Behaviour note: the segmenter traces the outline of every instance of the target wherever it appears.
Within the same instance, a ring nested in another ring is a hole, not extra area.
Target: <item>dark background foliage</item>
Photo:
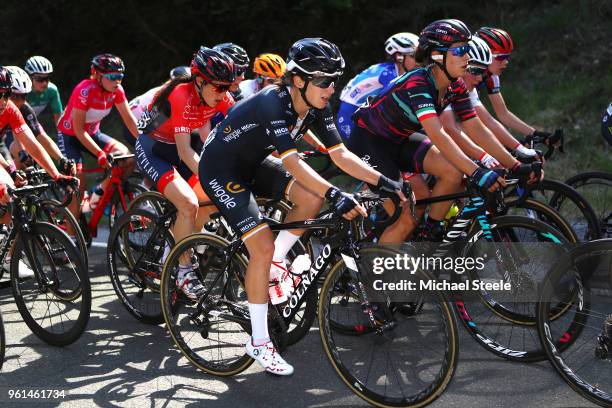
[[[527,121],[542,127],[562,126],[573,130],[595,132],[603,109],[612,98],[612,0],[556,1],[501,0],[446,1],[330,0],[323,1],[307,0],[289,2],[262,0],[219,1],[185,0],[152,1],[116,0],[82,2],[66,0],[42,1],[3,1],[0,23],[1,65],[22,65],[30,55],[45,55],[55,66],[53,81],[59,86],[64,103],[75,84],[88,75],[91,56],[104,52],[111,52],[123,57],[127,67],[124,87],[131,98],[162,82],[172,67],[187,64],[194,51],[201,45],[211,46],[219,42],[232,41],[245,47],[252,59],[261,52],[275,52],[284,55],[294,41],[305,36],[322,36],[338,44],[346,58],[347,68],[343,84],[359,71],[383,59],[383,41],[397,31],[419,32],[427,23],[440,18],[460,18],[474,31],[484,25],[502,27],[511,33],[516,46],[510,66],[502,78],[503,92],[509,107]]]

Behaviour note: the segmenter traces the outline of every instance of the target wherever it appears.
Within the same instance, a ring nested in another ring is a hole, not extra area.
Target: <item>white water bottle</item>
[[[291,273],[287,272],[283,277],[282,284],[283,292],[290,296],[295,290],[298,286],[301,281],[301,274],[310,269],[311,265],[311,260],[309,254],[303,254],[296,257],[292,263],[290,267]]]
[[[269,281],[269,296],[272,304],[276,305],[287,301],[288,299],[287,295],[283,291],[282,283],[283,275],[287,273],[286,269],[277,266],[273,263],[270,270]],[[282,262],[283,267],[285,262]]]

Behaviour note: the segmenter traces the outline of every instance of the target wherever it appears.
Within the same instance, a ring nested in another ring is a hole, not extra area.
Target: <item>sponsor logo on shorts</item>
[[[231,193],[237,194],[238,193],[245,191],[245,189],[241,184],[231,181],[226,184],[226,189]]]
[[[210,180],[209,185],[213,191],[214,196],[217,198],[220,203],[224,205],[227,209],[231,209],[236,207],[236,203],[234,197],[230,196],[220,183],[215,179]],[[228,185],[229,186],[231,182],[229,182]]]

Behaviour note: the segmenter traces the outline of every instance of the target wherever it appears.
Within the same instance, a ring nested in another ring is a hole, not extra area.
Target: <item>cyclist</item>
[[[67,106],[58,124],[58,146],[65,157],[75,161],[77,168],[77,172],[82,178],[83,152],[93,155],[100,166],[110,168],[112,160],[112,154],[121,155],[129,153],[128,147],[100,131],[100,121],[109,114],[113,106],[116,107],[124,123],[130,130],[133,136],[137,138],[138,132],[135,120],[128,106],[124,90],[121,85],[124,75],[125,67],[123,61],[117,56],[110,54],[101,54],[94,57],[91,61],[91,77],[80,82],[73,90]],[[110,180],[110,176],[96,187],[89,201],[89,207],[93,209],[97,204]],[[122,161],[125,178],[132,171],[135,164],[133,159]],[[80,204],[74,200],[69,207],[72,213],[78,218],[80,214]],[[84,193],[85,183],[81,179],[81,193]]]
[[[53,72],[53,67],[50,61],[46,58],[42,56],[33,56],[28,59],[25,64],[24,69],[31,77],[33,85],[33,91],[27,97],[27,101],[33,109],[37,116],[40,116],[48,107],[53,115],[53,122],[57,125],[63,110],[62,104],[57,86],[50,81],[50,76]]]
[[[6,69],[11,73],[12,89],[11,100],[19,110],[36,139],[45,149],[52,158],[58,161],[63,158],[56,144],[46,133],[38,121],[37,116],[34,111],[26,101],[26,97],[32,91],[32,83],[27,73],[19,67],[13,66],[7,66]],[[5,143],[9,149],[18,170],[31,165],[31,159],[18,141],[14,139],[11,129],[7,126],[3,130],[5,134]]]
[[[513,50],[513,41],[507,32],[499,28],[483,27],[476,31],[475,36],[483,39],[489,46],[492,52],[493,60],[484,76],[484,79],[480,86],[481,89],[485,88],[494,111],[499,121],[494,118],[481,103],[476,108],[480,119],[495,135],[503,145],[524,155],[535,156],[536,152],[532,149],[526,149],[503,127],[505,126],[525,135],[548,137],[552,135],[548,132],[540,131],[526,123],[509,110],[501,93],[500,75],[508,66],[510,57]]]
[[[192,138],[191,132],[196,131],[204,138],[210,129],[209,121],[217,112],[225,115],[234,102],[229,92],[235,77],[235,68],[231,59],[226,55],[213,49],[202,47],[194,54],[191,64],[191,77],[178,77],[172,80],[159,91],[140,122],[142,132],[135,145],[138,165],[142,172],[156,183],[158,191],[170,200],[177,209],[177,218],[172,230],[176,242],[194,232],[201,230],[208,217],[208,207],[198,208],[198,201],[206,200],[206,196],[199,185],[197,176],[199,159],[196,152],[200,137]],[[188,297],[193,298],[193,294],[201,289],[201,284],[195,279],[188,259],[182,259],[178,280],[179,286]]]
[[[463,79],[469,92],[472,105],[476,110],[477,114],[482,110],[486,110],[479,98],[477,88],[482,82],[488,66],[492,63],[492,54],[487,43],[479,37],[473,36],[469,43],[470,47],[469,56],[469,64]],[[454,113],[449,105],[440,116],[440,120],[446,131],[466,154],[470,157],[479,160],[486,168],[495,168],[500,166],[498,161],[493,157],[487,153],[479,146],[473,143],[463,131],[461,125],[456,122]],[[510,140],[510,145],[527,158],[535,158],[538,154],[535,150],[526,148],[519,143],[512,135],[508,134],[504,140]]]
[[[380,94],[357,110],[354,115],[355,125],[349,139],[349,148],[359,156],[368,158],[370,164],[390,178],[396,178],[400,171],[433,174],[438,180],[433,189],[433,196],[453,193],[461,190],[463,174],[469,175],[471,183],[482,189],[492,191],[504,185],[505,181],[493,172],[480,168],[466,156],[441,126],[438,116],[449,103],[460,119],[466,132],[480,145],[500,161],[506,168],[517,169],[521,164],[507,152],[482,124],[471,105],[466,85],[462,79],[468,65],[470,32],[463,22],[455,19],[443,19],[429,24],[421,33],[415,56],[417,61],[426,66],[411,71],[387,85]],[[432,205],[419,233],[420,238],[434,241],[441,240],[443,232],[441,223],[452,202],[440,202]],[[383,232],[380,242],[400,242],[406,239],[416,225],[408,209],[404,209],[398,221]]]
[[[418,43],[418,37],[414,34],[406,32],[394,34],[385,41],[385,50],[388,61],[371,66],[350,80],[341,93],[337,122],[340,135],[346,141],[350,134],[353,126],[351,117],[360,105],[367,101],[368,97],[375,96],[387,85],[393,80],[416,67],[414,56]]]
[[[128,105],[136,121],[138,122],[142,119],[143,113],[147,110],[154,98],[161,88],[169,82],[155,87],[129,101]],[[191,77],[191,72],[189,67],[185,66],[177,66],[170,71],[169,76],[170,80],[178,78],[183,78],[187,79]],[[129,128],[124,126],[124,140],[134,148],[136,139],[133,136]]]
[[[245,74],[250,64],[250,60],[247,53],[243,47],[233,43],[230,42],[226,43],[222,43],[214,46],[213,49],[223,53],[230,57],[234,64],[236,70],[235,75],[235,79],[230,89],[232,96],[235,101],[239,101],[244,97],[241,93],[240,84],[245,78]]]
[[[45,150],[35,138],[19,110],[10,99],[13,84],[10,71],[5,67],[0,66],[0,130],[8,125],[12,131],[14,136],[26,149],[36,162],[55,180],[70,181],[74,179],[73,177],[64,175],[59,172],[51,159]],[[6,213],[6,205],[8,201],[6,194],[6,186],[13,187],[13,181],[3,167],[0,171],[0,205],[5,206],[0,208],[0,213]],[[0,222],[5,223],[8,219],[3,217]]]
[[[268,85],[277,84],[279,83],[286,70],[286,64],[282,57],[276,54],[270,53],[264,53],[255,58],[253,66],[253,72],[255,75],[255,79],[249,80],[245,80],[240,83],[240,88],[242,97],[245,98],[259,91]]]
[[[602,136],[612,147],[612,103],[610,103],[606,109],[602,117],[601,126],[601,130]]]
[[[306,38],[296,42],[289,50],[287,69],[282,85],[269,86],[232,108],[226,117],[209,135],[202,153],[199,168],[200,182],[207,194],[245,243],[249,253],[249,262],[246,273],[246,285],[253,336],[246,344],[246,353],[258,361],[267,371],[279,375],[291,375],[294,369],[277,352],[268,335],[267,314],[269,295],[269,279],[276,268],[285,268],[285,258],[302,231],[281,231],[275,241],[258,208],[253,194],[273,198],[288,198],[294,205],[284,221],[307,219],[317,214],[325,197],[338,214],[350,219],[366,212],[351,195],[343,193],[321,177],[299,158],[295,142],[303,136],[308,128],[312,128],[328,150],[333,161],[342,169],[353,176],[391,192],[401,190],[401,184],[391,180],[372,169],[345,148],[336,129],[329,102],[344,67],[344,61],[338,48],[327,40],[316,38]],[[275,149],[279,157],[269,156]]]

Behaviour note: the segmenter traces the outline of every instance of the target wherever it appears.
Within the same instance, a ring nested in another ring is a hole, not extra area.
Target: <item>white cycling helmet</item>
[[[33,74],[51,74],[53,71],[53,67],[51,63],[47,58],[40,56],[33,56],[26,61],[25,67],[24,67],[28,74],[32,75]]]
[[[486,66],[490,65],[492,62],[492,54],[489,46],[486,41],[474,35],[468,43],[470,48],[469,53],[469,63],[477,63]]]
[[[386,53],[390,56],[392,56],[396,53],[407,54],[414,53],[418,45],[419,40],[418,36],[412,33],[406,32],[397,33],[388,38],[385,42],[384,48]]]
[[[31,92],[32,88],[32,82],[28,74],[24,70],[19,67],[15,66],[6,66],[5,68],[10,72],[11,76],[11,87],[13,92],[19,94],[27,94]]]

